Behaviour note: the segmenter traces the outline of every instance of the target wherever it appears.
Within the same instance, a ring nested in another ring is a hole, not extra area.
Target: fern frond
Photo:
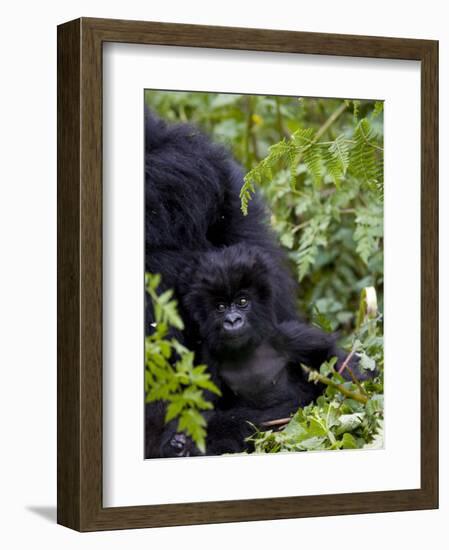
[[[354,133],[354,145],[351,151],[350,158],[350,165],[352,174],[364,184],[371,188],[376,189],[381,182],[380,165],[376,151],[379,147],[377,144],[375,135],[367,118],[365,118],[358,123]]]
[[[321,182],[322,174],[322,163],[323,163],[320,145],[315,143],[315,131],[311,128],[306,129],[299,129],[292,135],[292,139],[296,145],[303,161],[315,184],[319,184]]]
[[[294,256],[298,269],[298,277],[299,281],[302,281],[306,275],[310,274],[311,269],[314,264],[320,248],[326,246],[327,242],[327,229],[331,220],[330,216],[322,216],[311,219],[309,224],[305,228],[301,236],[298,250]]]
[[[329,147],[323,156],[326,168],[329,174],[332,178],[336,186],[338,187],[340,181],[344,175],[345,175],[349,165],[350,149],[349,141],[345,138],[344,134],[340,134]]]
[[[255,193],[255,184],[261,184],[265,179],[272,180],[272,169],[279,161],[285,157],[289,158],[295,151],[295,147],[292,141],[285,141],[285,138],[270,147],[268,155],[244,176],[244,183],[240,191],[241,209],[244,215],[247,215],[249,202]]]
[[[311,128],[300,128],[294,132],[291,137],[292,140],[295,144],[300,152],[314,144],[315,131]]]
[[[321,181],[322,177],[322,166],[323,162],[320,147],[316,145],[314,145],[304,151],[303,156],[303,161],[312,177],[315,185],[319,185]]]
[[[373,119],[377,117],[383,112],[384,102],[385,101],[376,101],[375,104],[374,109],[372,113],[372,117]]]
[[[255,187],[253,182],[250,178],[250,173],[244,177],[244,183],[240,191],[241,209],[242,213],[246,216],[248,213],[248,208],[249,202],[255,193]]]
[[[287,157],[289,166],[290,180],[290,188],[294,190],[296,186],[297,164],[297,156],[296,151],[292,150],[291,149],[288,153]]]
[[[383,212],[381,204],[373,204],[368,207],[359,209],[356,219],[356,228],[354,232],[354,240],[357,242],[356,251],[364,262],[367,264],[374,253],[378,251],[379,247],[379,241],[383,236]]]

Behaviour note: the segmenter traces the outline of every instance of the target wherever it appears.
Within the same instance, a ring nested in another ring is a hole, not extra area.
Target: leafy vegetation
[[[285,450],[349,448],[382,445],[383,348],[382,341],[383,279],[383,102],[371,101],[177,92],[146,91],[146,103],[167,120],[196,123],[215,140],[227,146],[246,169],[245,181],[241,191],[242,216],[246,214],[255,191],[262,193],[270,209],[270,222],[287,254],[299,281],[298,306],[313,323],[327,331],[340,331],[343,347],[361,354],[363,367],[378,369],[375,380],[368,382],[345,382],[330,362],[323,365],[320,374],[332,382],[318,401],[299,411],[288,424],[280,424],[265,432],[256,432],[253,437],[258,452],[275,452]],[[362,400],[353,399],[341,392],[342,388],[362,396]],[[201,407],[195,404],[195,410],[200,417]]]
[[[366,370],[376,370],[377,376],[373,379],[361,382],[354,376],[346,362],[337,370],[335,369],[336,357],[321,366],[319,373],[303,366],[311,382],[326,384],[326,391],[313,403],[301,409],[291,418],[275,419],[269,423],[273,428],[266,431],[259,431],[255,426],[255,432],[251,439],[257,452],[269,453],[287,451],[369,448],[383,448],[383,340],[380,319],[378,315],[374,288],[362,292],[357,328],[352,338],[351,354],[356,353],[360,355],[360,366]],[[353,381],[346,381],[342,376],[343,369],[349,369]]]
[[[145,338],[145,389],[147,402],[162,400],[168,402],[165,419],[166,423],[178,418],[178,431],[187,433],[193,440],[201,451],[205,451],[206,422],[200,411],[213,409],[212,404],[204,397],[204,389],[219,395],[219,390],[211,380],[206,365],[195,365],[193,353],[179,343],[175,337],[170,337],[170,328],[182,330],[184,326],[181,318],[178,313],[176,301],[172,299],[173,294],[172,290],[168,290],[159,295],[157,291],[160,281],[160,275],[146,274],[145,281],[146,289],[152,300],[155,318],[155,329],[153,333]]]

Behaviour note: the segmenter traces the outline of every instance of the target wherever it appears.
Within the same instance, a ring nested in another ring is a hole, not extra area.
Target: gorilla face
[[[248,291],[243,289],[236,295],[227,300],[218,300],[214,309],[216,310],[214,323],[216,326],[216,331],[221,347],[238,349],[247,346],[252,341],[257,340],[253,326],[254,321],[251,314],[251,302]]]
[[[247,316],[250,309],[250,300],[243,295],[235,299],[229,304],[222,302],[218,302],[217,307],[217,311],[223,314],[223,326],[224,332],[228,334],[231,337],[237,336],[245,330],[247,322]]]
[[[272,301],[271,277],[269,260],[259,249],[236,245],[212,252],[203,255],[194,273],[188,275],[189,282],[184,304],[189,314],[197,323],[200,335],[210,352],[220,354],[254,348],[271,333],[274,325]]]

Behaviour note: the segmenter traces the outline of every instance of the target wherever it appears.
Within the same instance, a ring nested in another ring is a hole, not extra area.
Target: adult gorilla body
[[[277,282],[273,298],[273,309],[278,320],[285,321],[296,318],[295,292],[296,286],[285,265],[284,256],[268,224],[267,213],[263,203],[256,197],[250,202],[248,215],[244,217],[240,209],[240,190],[243,183],[242,170],[225,148],[214,143],[194,126],[186,124],[168,124],[147,110],[145,116],[145,271],[152,273],[160,273],[162,277],[162,288],[173,288],[180,307],[182,303],[182,274],[195,265],[202,253],[241,243],[258,247],[270,255]],[[166,431],[164,423],[165,407],[161,402],[147,404],[145,417],[145,457],[160,457],[161,439]],[[195,352],[199,351],[198,334],[189,331],[195,325],[189,321],[186,311],[182,311],[186,327],[185,333],[175,335]],[[145,331],[149,335],[154,318],[150,299],[146,294],[145,319]]]
[[[226,150],[213,142],[193,126],[185,124],[169,125],[147,111],[145,133],[145,268],[147,272],[161,274],[164,288],[172,288],[179,293],[180,273],[196,262],[200,253],[240,243],[261,248],[272,258],[277,282],[274,299],[275,315],[281,320],[296,318],[295,293],[295,284],[285,265],[285,259],[269,227],[265,207],[257,197],[250,202],[248,217],[241,214],[239,193],[244,180],[241,169]],[[150,303],[146,309],[146,322],[147,334],[153,319]]]

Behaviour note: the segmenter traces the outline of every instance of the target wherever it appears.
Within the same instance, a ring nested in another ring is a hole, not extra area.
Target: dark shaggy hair
[[[273,297],[274,308],[279,321],[296,318],[295,295],[295,283],[286,267],[285,258],[269,226],[266,209],[257,196],[251,201],[247,217],[241,213],[239,195],[243,180],[242,170],[225,148],[214,143],[195,126],[186,124],[168,124],[146,110],[145,119],[145,266],[146,272],[161,273],[164,288],[174,288],[179,299],[179,275],[188,267],[195,264],[203,253],[240,243],[263,250],[270,258],[278,285]],[[151,305],[147,300],[146,319],[147,332],[151,330],[150,324],[153,319]]]

